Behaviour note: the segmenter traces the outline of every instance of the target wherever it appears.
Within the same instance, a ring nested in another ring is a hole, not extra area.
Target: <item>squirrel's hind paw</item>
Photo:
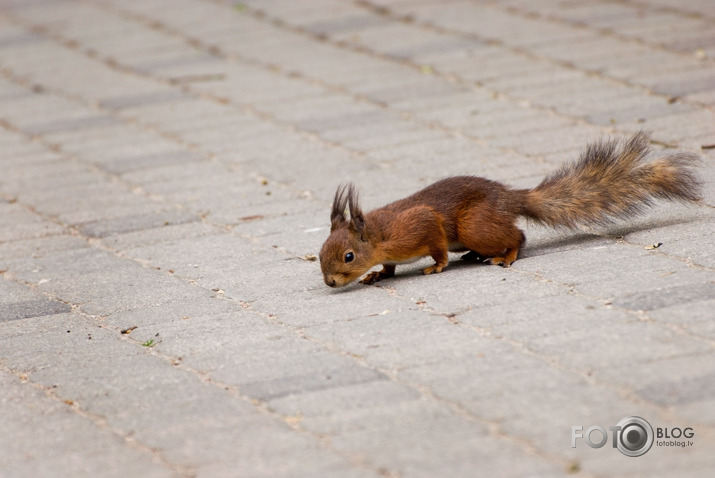
[[[422,271],[424,275],[427,275],[435,273],[441,273],[444,267],[436,264],[432,266],[426,268]]]
[[[484,262],[488,264],[501,266],[505,268],[509,268],[513,261],[511,261],[504,257],[493,257],[485,260]]]

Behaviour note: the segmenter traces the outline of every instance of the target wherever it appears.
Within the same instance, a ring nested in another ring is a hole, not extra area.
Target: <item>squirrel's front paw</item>
[[[368,274],[362,279],[359,282],[363,284],[369,285],[373,284],[381,279],[384,276],[378,271],[373,271]]]

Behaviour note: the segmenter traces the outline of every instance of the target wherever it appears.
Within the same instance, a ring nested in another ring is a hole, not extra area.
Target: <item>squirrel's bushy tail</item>
[[[522,190],[523,198],[521,214],[531,219],[551,226],[572,228],[578,225],[602,225],[611,223],[616,219],[630,217],[640,212],[657,198],[670,200],[697,201],[701,199],[701,182],[692,169],[700,163],[700,157],[691,153],[675,153],[666,155],[651,162],[645,162],[644,158],[649,152],[649,134],[639,132],[626,141],[613,140],[601,141],[588,145],[578,160],[561,168],[547,177],[537,186],[530,190]]]

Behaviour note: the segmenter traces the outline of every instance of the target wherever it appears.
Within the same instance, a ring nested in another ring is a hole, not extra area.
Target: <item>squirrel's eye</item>
[[[345,261],[346,263],[350,262],[354,260],[354,253],[352,252],[347,252],[345,256]]]

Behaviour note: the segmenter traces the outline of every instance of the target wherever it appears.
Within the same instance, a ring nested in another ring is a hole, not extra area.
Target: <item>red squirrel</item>
[[[383,270],[370,272],[360,282],[368,284],[394,275],[396,266],[430,255],[436,263],[422,270],[424,274],[440,273],[448,263],[448,252],[469,252],[465,257],[507,267],[515,261],[525,241],[525,234],[515,225],[519,216],[553,227],[574,228],[579,225],[603,225],[638,214],[656,198],[696,202],[701,199],[701,182],[692,169],[701,160],[696,154],[680,152],[666,155],[652,162],[643,162],[649,151],[649,136],[641,131],[625,141],[613,140],[589,143],[576,162],[565,165],[547,177],[534,189],[515,189],[495,181],[473,176],[459,176],[443,179],[410,196],[364,214],[359,205],[357,192],[352,184],[339,186],[335,194],[330,215],[331,231],[320,252],[320,263],[325,283],[331,287],[342,287],[356,280],[374,266],[381,264]]]

